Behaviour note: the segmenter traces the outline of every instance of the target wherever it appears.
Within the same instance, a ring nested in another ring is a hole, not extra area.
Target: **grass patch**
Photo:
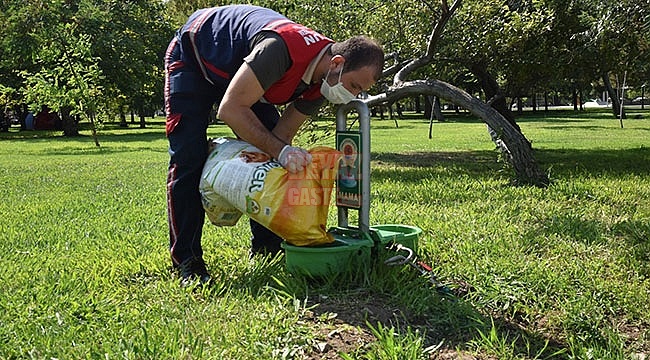
[[[286,273],[282,260],[248,262],[249,231],[245,220],[231,228],[204,227],[204,246],[207,265],[217,281],[209,289],[181,289],[169,269],[165,184],[168,156],[163,124],[153,123],[146,129],[120,129],[107,125],[100,131],[101,148],[96,148],[90,135],[67,139],[51,132],[12,132],[0,134],[0,216],[3,294],[0,298],[0,358],[104,358],[299,359],[524,358],[609,359],[648,358],[650,351],[650,125],[648,116],[625,120],[624,128],[607,112],[586,111],[527,114],[517,121],[534,148],[537,159],[553,180],[548,189],[509,186],[512,174],[501,165],[483,123],[462,114],[448,114],[447,121],[433,123],[432,139],[428,139],[429,122],[413,114],[400,121],[372,119],[372,224],[406,224],[421,227],[420,254],[460,297],[441,296],[411,269],[376,266],[370,270],[315,282]],[[302,144],[333,145],[332,133],[306,134],[297,139]],[[209,136],[227,136],[231,132],[221,124],[209,128]],[[331,130],[331,120],[314,124]],[[329,218],[334,225],[336,216],[333,208]]]

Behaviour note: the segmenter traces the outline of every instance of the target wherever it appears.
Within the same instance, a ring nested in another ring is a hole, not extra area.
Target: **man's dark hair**
[[[384,63],[384,52],[380,45],[375,41],[365,36],[356,36],[342,42],[337,42],[332,45],[330,50],[333,55],[342,55],[345,59],[344,72],[357,70],[365,66],[372,66],[375,70],[374,78],[377,82],[382,74]]]

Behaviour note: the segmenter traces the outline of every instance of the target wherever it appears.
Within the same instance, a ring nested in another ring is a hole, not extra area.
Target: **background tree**
[[[173,35],[173,27],[164,13],[164,3],[152,0],[134,0],[126,2],[103,0],[105,1],[80,2],[77,13],[82,33],[91,35],[93,42],[92,52],[99,58],[98,66],[105,75],[103,83],[105,90],[104,96],[110,99],[109,108],[119,115],[123,126],[126,126],[125,114],[129,111],[136,111],[142,118],[146,112],[150,114],[162,107],[163,95],[163,59],[167,44]]]
[[[100,100],[102,71],[97,66],[98,58],[91,55],[91,36],[78,32],[79,27],[74,18],[74,10],[70,3],[52,1],[47,3],[32,2],[26,4],[19,13],[29,14],[23,21],[22,26],[26,29],[27,39],[31,46],[23,55],[32,57],[23,70],[17,73],[20,77],[16,85],[21,86],[22,99],[36,113],[43,105],[62,114],[64,134],[68,136],[78,135],[76,116],[85,114],[92,121]],[[24,53],[16,52],[20,57]]]
[[[650,0],[635,1],[629,0],[506,0],[499,2],[484,0],[445,1],[369,0],[324,2],[315,0],[257,0],[255,4],[270,7],[338,41],[361,33],[379,39],[390,57],[384,78],[370,93],[385,95],[373,98],[372,104],[387,106],[405,97],[434,96],[464,107],[497,128],[491,132],[498,144],[504,144],[511,152],[524,135],[511,135],[500,123],[502,118],[520,134],[510,106],[513,100],[528,98],[535,107],[538,92],[573,96],[577,108],[583,90],[592,95],[608,88],[613,102],[620,97],[615,92],[616,79],[627,73],[630,85],[637,88],[647,82],[649,62],[648,37]],[[125,2],[110,0],[75,0],[29,1],[5,0],[0,5],[0,45],[3,52],[0,58],[0,100],[21,112],[27,102],[33,107],[48,105],[66,114],[99,114],[99,119],[119,116],[126,126],[126,112],[139,113],[144,124],[143,116],[162,106],[163,54],[174,31],[198,8],[230,3],[225,1],[208,3],[204,0],[132,0]],[[482,98],[482,103],[497,109],[500,119],[466,96]],[[517,168],[526,175],[525,166]]]
[[[95,114],[102,98],[102,88],[100,84],[102,73],[96,63],[97,59],[92,56],[90,50],[90,36],[75,34],[75,24],[61,22],[52,26],[54,31],[45,33],[33,33],[34,37],[38,38],[41,43],[51,42],[48,46],[42,45],[35,54],[35,63],[41,66],[39,70],[31,73],[23,71],[25,89],[24,94],[24,100],[32,105],[33,111],[37,112],[36,104],[46,105],[54,111],[61,112],[62,116],[64,135],[71,136],[78,135],[76,116],[86,116],[91,122],[96,144],[100,146],[95,135]],[[50,38],[50,33],[55,36]]]
[[[123,113],[129,109],[137,111],[142,115],[162,107],[163,54],[174,31],[164,12],[164,4],[154,0],[137,0],[126,2],[107,0],[58,0],[46,2],[35,1],[21,2],[10,0],[2,4],[4,8],[2,20],[7,26],[2,29],[2,48],[5,52],[0,63],[0,79],[6,89],[12,89],[18,103],[29,103],[33,109],[45,105],[62,112],[66,135],[77,135],[75,116],[92,110],[92,118],[98,113]],[[85,84],[71,83],[76,80],[72,68]]]
[[[38,43],[30,34],[36,21],[34,17],[37,12],[33,10],[31,4],[16,0],[5,0],[0,3],[0,93],[2,100],[0,111],[11,108],[22,121],[28,109],[22,99],[23,78],[20,74],[24,71],[34,72],[39,69],[32,59],[33,50],[38,48]],[[24,130],[24,120],[21,126]]]
[[[583,48],[578,50],[588,51],[597,59],[596,66],[611,101],[614,115],[625,117],[625,112],[621,109],[620,93],[622,82],[613,79],[622,79],[625,72],[632,78],[639,79],[643,76],[643,69],[650,60],[650,53],[646,51],[648,35],[644,28],[650,15],[650,0],[615,0],[593,1],[587,1],[587,10],[582,13],[582,20],[588,24],[588,29],[580,35],[585,39]]]

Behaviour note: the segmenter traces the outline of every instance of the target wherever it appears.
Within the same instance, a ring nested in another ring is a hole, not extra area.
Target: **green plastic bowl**
[[[374,239],[379,243],[378,245],[383,249],[390,243],[397,243],[412,249],[416,254],[418,250],[418,239],[423,230],[415,226],[396,224],[384,224],[382,225],[376,225],[371,227],[370,229]]]
[[[369,239],[352,239],[351,238],[335,235],[335,241],[330,244],[318,246],[295,246],[285,242],[281,245],[285,252],[286,267],[289,272],[296,273],[313,277],[320,277],[327,276],[363,267],[367,267],[370,262],[373,241]]]

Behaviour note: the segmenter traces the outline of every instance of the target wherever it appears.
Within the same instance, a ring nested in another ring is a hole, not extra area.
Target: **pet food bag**
[[[243,213],[269,229],[292,245],[299,246],[319,245],[333,242],[333,238],[326,230],[329,205],[341,155],[337,150],[326,147],[317,147],[310,150],[313,161],[303,172],[289,173],[282,166],[256,147],[239,140],[220,138],[211,141],[211,150],[201,176],[200,189],[203,206],[210,221],[217,226],[234,226]]]

